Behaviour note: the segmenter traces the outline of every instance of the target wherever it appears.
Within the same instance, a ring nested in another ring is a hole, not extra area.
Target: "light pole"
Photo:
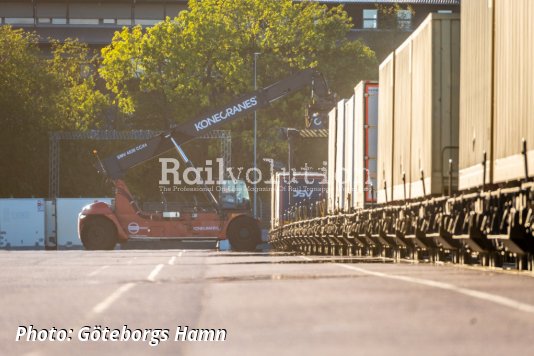
[[[287,140],[288,144],[288,177],[289,175],[288,189],[290,192],[288,198],[288,203],[291,204],[291,189],[292,173],[291,175],[292,169],[292,158],[291,153],[292,149],[291,145],[293,140],[294,139],[298,137],[300,132],[298,129],[294,128],[281,128],[279,132],[282,138]]]
[[[253,199],[253,215],[256,219],[257,217],[257,176],[257,112],[255,109],[254,114],[254,132],[253,153],[254,179],[253,186],[254,184]],[[261,54],[258,52],[254,52],[254,90],[257,90],[257,57]]]

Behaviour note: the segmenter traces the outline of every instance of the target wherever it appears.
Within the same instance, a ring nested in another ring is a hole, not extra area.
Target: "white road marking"
[[[405,276],[388,274],[369,270],[345,264],[337,264],[338,266],[365,274],[377,277],[398,280],[410,283],[446,290],[454,292],[482,300],[487,301],[523,312],[534,313],[534,305],[521,302],[505,297],[489,293],[456,286],[452,284],[425,279]]]
[[[173,265],[175,263],[176,257],[177,256],[172,256],[168,262],[169,265]]]
[[[154,282],[156,277],[160,271],[161,271],[164,266],[163,264],[158,264],[150,273],[148,277],[147,278],[148,281]]]
[[[100,267],[88,274],[89,277],[91,277],[95,276],[104,270],[110,267],[107,265]]]
[[[300,258],[305,260],[307,261],[311,261],[314,259],[304,256],[299,256]]]
[[[182,256],[184,252],[182,251],[181,250],[178,254],[178,257],[181,257]]]
[[[94,307],[91,311],[95,314],[99,314],[103,312],[125,293],[129,290],[135,286],[135,283],[128,283],[121,286],[117,289],[105,299]]]

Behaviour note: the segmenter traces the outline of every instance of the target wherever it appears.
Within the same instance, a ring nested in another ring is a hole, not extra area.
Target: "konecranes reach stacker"
[[[187,166],[193,166],[181,146],[185,143],[219,127],[225,123],[267,106],[274,101],[310,85],[312,89],[312,103],[308,109],[308,113],[326,113],[334,104],[334,97],[330,91],[322,74],[314,69],[306,69],[290,76],[265,88],[259,89],[205,115],[195,118],[132,148],[106,158],[100,162],[100,171],[113,181],[115,189],[115,198],[113,204],[98,202],[85,206],[79,214],[78,225],[79,236],[85,248],[91,250],[108,250],[131,239],[155,240],[168,239],[177,239],[199,241],[228,239],[233,250],[240,251],[253,251],[261,241],[261,233],[259,221],[251,216],[248,191],[244,181],[223,181],[219,202],[210,191],[205,191],[212,206],[208,209],[193,209],[178,211],[142,211],[134,199],[123,179],[127,170],[137,165],[160,155],[174,148]]]

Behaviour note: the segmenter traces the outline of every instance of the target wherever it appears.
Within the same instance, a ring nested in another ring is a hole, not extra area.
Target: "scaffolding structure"
[[[91,130],[82,132],[73,131],[67,132],[51,132],[49,135],[49,198],[52,199],[59,197],[60,189],[60,142],[63,140],[77,141],[82,140],[110,141],[128,141],[126,140],[138,141],[147,140],[162,133],[161,131],[147,130],[132,130],[128,131],[108,130]],[[198,138],[201,139],[216,139],[220,140],[220,153],[223,159],[223,166],[226,174],[226,167],[231,167],[231,132],[228,130],[214,130]]]

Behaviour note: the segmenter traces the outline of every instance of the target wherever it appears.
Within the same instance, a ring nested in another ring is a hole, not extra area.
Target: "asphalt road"
[[[258,254],[236,254],[201,250],[117,251],[106,252],[65,251],[59,252],[0,252],[0,299],[2,314],[0,320],[0,355],[333,355],[527,355],[534,353],[534,276],[469,269],[446,265],[414,264],[394,264],[373,260],[359,262],[322,257]],[[129,330],[150,329],[146,341],[79,341],[79,331],[101,328],[122,329],[125,324]],[[191,329],[226,329],[226,341],[175,341],[176,328],[186,326]],[[71,341],[27,341],[28,333],[15,340],[21,326],[44,331],[35,335],[45,336],[52,327],[67,330]],[[168,339],[150,347],[153,329],[168,329]]]

